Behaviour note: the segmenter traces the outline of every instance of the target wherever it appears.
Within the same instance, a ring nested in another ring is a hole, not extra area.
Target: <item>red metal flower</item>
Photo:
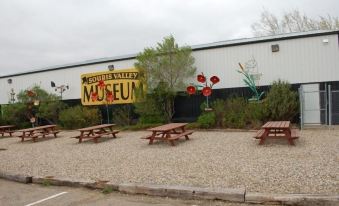
[[[98,96],[97,92],[92,92],[91,94],[91,98],[93,102],[94,102],[98,100]]]
[[[106,95],[106,99],[108,102],[112,102],[113,100],[113,93],[111,91],[107,91]]]
[[[212,76],[210,79],[210,81],[214,84],[218,83],[220,80],[217,76]]]
[[[189,95],[195,94],[196,90],[197,89],[193,86],[188,86],[186,90]]]
[[[204,87],[202,91],[202,94],[206,97],[211,95],[212,91],[213,90],[209,87]]]
[[[206,81],[206,77],[202,74],[201,74],[197,76],[197,80],[202,83],[204,83]]]
[[[103,80],[100,80],[98,83],[99,88],[102,89],[105,87],[105,84]]]

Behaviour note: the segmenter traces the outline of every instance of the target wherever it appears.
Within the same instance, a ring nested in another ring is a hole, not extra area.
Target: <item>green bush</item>
[[[244,98],[240,97],[234,97],[226,100],[226,108],[224,121],[224,125],[229,128],[244,128],[246,125],[246,117],[245,113],[246,107],[248,103],[246,102]]]
[[[211,106],[215,114],[215,122],[217,127],[223,127],[224,125],[224,119],[226,112],[226,101],[219,99],[217,99],[211,103]]]
[[[132,122],[132,109],[131,105],[127,104],[128,105],[116,105],[114,109],[113,107],[113,113],[112,118],[114,123],[118,125],[125,126],[129,126]]]
[[[59,115],[61,111],[67,108],[66,104],[60,101],[56,100],[57,101],[44,102],[39,106],[38,111],[38,116],[43,118],[55,124],[59,121]]]
[[[201,125],[197,122],[191,122],[193,123],[189,123],[185,128],[190,129],[194,129],[201,128]]]
[[[251,102],[247,103],[247,105],[245,111],[246,124],[247,124],[249,128],[256,129],[260,128],[263,122],[265,117],[264,110],[264,105],[262,102],[258,102],[254,101],[256,102]]]
[[[160,123],[150,124],[142,124],[138,123],[138,124],[128,126],[124,126],[119,128],[121,130],[144,130],[149,128],[156,127],[162,125],[161,123],[159,124]]]
[[[215,122],[216,116],[214,112],[205,112],[199,116],[197,122],[200,126],[202,128],[211,128],[215,126],[216,120]]]
[[[59,119],[61,126],[67,129],[75,129],[100,124],[101,120],[101,115],[98,109],[94,108],[84,107],[80,105],[73,107],[61,111]]]
[[[41,119],[44,119],[51,123],[57,123],[60,111],[66,108],[65,104],[58,100],[61,99],[54,94],[51,94],[37,86],[34,86],[30,89],[22,90],[18,93],[17,97],[18,103],[6,105],[2,105],[2,121],[7,124],[14,124],[19,128],[23,128],[31,126],[30,119],[32,117],[36,117],[38,121],[37,123],[41,123]],[[27,95],[28,90],[35,94],[31,97]],[[33,102],[37,100],[39,101],[39,105],[34,105]]]
[[[140,102],[135,103],[135,111],[139,116],[138,124],[151,124],[162,123],[166,121],[165,118],[164,114],[161,109],[160,106],[160,105],[156,98],[150,95],[147,98]]]
[[[299,105],[297,97],[297,92],[292,91],[289,83],[284,81],[278,80],[279,81],[274,81],[271,88],[270,89],[264,102],[265,106],[265,112],[267,121],[268,120],[292,120],[298,113],[298,107]]]
[[[27,106],[24,104],[20,103],[16,103],[14,104],[2,105],[2,115],[1,120],[2,118],[2,124],[16,125],[17,128],[25,128],[31,126],[31,124],[29,120],[29,115],[27,112]]]

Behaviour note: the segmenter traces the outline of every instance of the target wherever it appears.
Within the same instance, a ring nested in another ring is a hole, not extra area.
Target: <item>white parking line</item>
[[[45,201],[59,196],[68,193],[66,192],[63,192],[56,194],[46,198],[40,200],[26,205],[24,206],[32,206],[40,203]]]

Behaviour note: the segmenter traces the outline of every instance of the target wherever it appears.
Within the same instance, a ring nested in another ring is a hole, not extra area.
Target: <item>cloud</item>
[[[140,52],[143,48],[153,46],[164,37],[172,34],[181,45],[192,45],[252,36],[250,25],[259,19],[261,11],[266,8],[275,13],[279,14],[296,7],[310,15],[316,16],[329,14],[336,15],[339,9],[339,3],[335,0],[324,0],[320,2],[307,0],[294,1],[290,0],[283,1],[273,0],[244,0],[240,1],[232,0],[188,0],[184,1],[180,0],[102,0],[98,1],[82,0],[1,0],[0,5],[0,25],[1,29],[0,36],[0,74],[7,74],[85,60]]]

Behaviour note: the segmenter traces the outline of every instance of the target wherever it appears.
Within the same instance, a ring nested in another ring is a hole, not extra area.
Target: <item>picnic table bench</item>
[[[39,126],[31,128],[23,129],[16,131],[23,134],[18,135],[19,139],[20,137],[22,142],[23,142],[25,138],[29,138],[33,139],[33,142],[36,142],[36,139],[41,136],[41,137],[45,138],[48,135],[53,134],[56,139],[57,135],[60,131],[58,130],[56,130],[57,125],[47,125],[43,126]]]
[[[5,134],[6,133],[8,133],[12,138],[12,135],[15,131],[12,130],[15,128],[15,125],[2,125],[4,126],[0,126],[0,133],[3,137]]]
[[[83,128],[79,129],[76,131],[80,131],[80,135],[71,138],[74,138],[79,139],[79,143],[81,143],[83,139],[90,138],[92,138],[95,143],[97,143],[98,138],[100,138],[105,135],[110,135],[110,134],[114,137],[112,138],[116,138],[116,134],[120,132],[119,130],[114,130],[113,127],[116,124],[101,124],[103,125],[99,125]]]
[[[185,130],[185,126],[189,123],[170,123],[168,124],[163,125],[156,127],[147,129],[147,130],[152,132],[152,134],[145,137],[142,137],[142,139],[146,139],[149,140],[149,144],[153,144],[154,139],[155,140],[160,140],[167,141],[171,144],[169,145],[175,146],[174,141],[180,138],[181,137],[185,137],[186,140],[190,140],[189,139],[188,135],[190,135],[194,132],[192,131]]]
[[[299,138],[299,131],[296,129],[291,129],[291,125],[290,121],[269,121],[263,125],[261,130],[260,130],[255,134],[254,138],[259,139],[260,139],[259,145],[265,144],[264,143],[266,138],[286,138],[288,141],[290,145],[295,145],[293,141],[295,139]]]

